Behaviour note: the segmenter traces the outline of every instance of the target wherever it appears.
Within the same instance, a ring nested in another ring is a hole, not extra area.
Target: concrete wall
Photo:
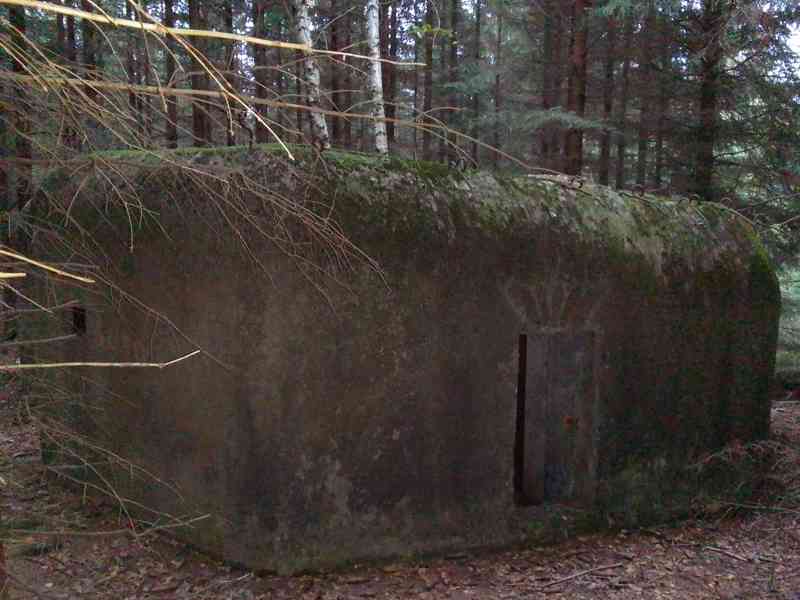
[[[520,180],[497,183],[486,175],[427,174],[410,165],[331,160],[323,171],[264,155],[256,169],[295,173],[274,183],[277,192],[298,194],[299,182],[329,204],[351,238],[383,267],[382,277],[362,262],[345,269],[318,255],[321,273],[290,257],[251,230],[243,230],[250,258],[217,213],[203,204],[201,186],[151,175],[139,180],[169,238],[152,228],[141,231],[133,254],[124,229],[97,222],[93,233],[116,267],[109,275],[136,303],[114,290],[88,298],[87,333],[67,351],[72,359],[168,360],[199,346],[206,354],[163,370],[91,370],[79,384],[99,409],[81,412],[80,427],[181,491],[121,472],[115,484],[143,504],[174,515],[197,511],[214,515],[181,534],[226,558],[258,568],[289,571],[330,566],[353,560],[515,542],[545,527],[549,506],[567,505],[625,522],[667,507],[669,495],[686,479],[682,467],[733,438],[744,441],[766,437],[769,425],[768,384],[772,369],[779,301],[776,280],[748,226],[718,207],[618,196],[607,190],[560,181]],[[180,188],[192,202],[190,212],[173,196]],[[517,394],[522,369],[526,393]]]

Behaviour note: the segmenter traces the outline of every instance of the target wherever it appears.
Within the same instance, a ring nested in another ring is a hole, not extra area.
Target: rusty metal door
[[[595,464],[593,442],[593,416],[597,397],[596,380],[596,336],[594,331],[554,329],[534,332],[527,335],[523,410],[519,412],[518,435],[522,434],[522,448],[518,448],[517,460],[522,460],[518,477],[521,495],[525,504],[552,502],[585,504],[593,501]]]

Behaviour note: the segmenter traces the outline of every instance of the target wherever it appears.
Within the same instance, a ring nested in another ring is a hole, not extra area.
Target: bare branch
[[[16,252],[4,248],[0,248],[0,255],[8,256],[61,276],[86,283],[95,283],[95,280],[90,278],[72,274],[57,268],[24,256]]]
[[[192,352],[173,360],[163,363],[141,362],[68,362],[52,363],[0,365],[0,372],[39,369],[73,368],[78,367],[107,368],[154,368],[163,369],[181,362],[201,353],[200,349]]]
[[[366,60],[375,60],[392,65],[413,67],[424,66],[424,63],[411,63],[379,58],[375,58],[348,52],[317,49],[305,44],[278,41],[227,32],[207,30],[176,28],[170,28],[155,22],[148,23],[144,22],[112,17],[106,14],[94,13],[37,0],[0,0],[0,5],[15,5],[75,17],[116,27],[124,27],[159,35],[171,35],[177,38],[187,37],[213,38],[264,46],[297,50],[309,53],[358,58]]]

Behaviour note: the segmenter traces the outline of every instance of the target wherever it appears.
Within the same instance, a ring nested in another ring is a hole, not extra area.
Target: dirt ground
[[[346,572],[291,577],[263,576],[227,567],[157,535],[136,537],[111,505],[100,505],[46,483],[39,459],[38,438],[32,426],[20,422],[11,406],[0,397],[0,511],[4,524],[16,530],[15,538],[7,544],[11,599],[47,598],[138,599],[294,599],[311,600],[416,598],[421,600],[538,598],[691,599],[800,599],[800,510],[764,503],[759,509],[746,511],[720,503],[714,516],[666,527],[580,537],[560,545],[480,555],[467,554],[432,560],[354,567]],[[777,439],[800,447],[800,402],[779,402],[773,410],[773,428]],[[40,531],[45,522],[53,534]]]

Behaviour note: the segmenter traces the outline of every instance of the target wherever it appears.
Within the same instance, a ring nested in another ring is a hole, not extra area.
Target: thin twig
[[[374,58],[364,55],[340,51],[317,49],[304,44],[271,40],[234,33],[209,30],[174,28],[167,27],[155,22],[136,21],[112,17],[106,14],[100,14],[37,0],[0,0],[0,4],[21,6],[74,17],[118,27],[130,28],[158,35],[170,35],[176,38],[189,37],[214,38],[263,46],[297,50],[308,53],[357,58],[365,60],[372,60],[383,63],[399,66],[425,66],[425,63],[412,63],[381,58]]]
[[[474,143],[527,170],[532,169],[530,165],[505,152],[469,135],[450,129],[445,123],[413,122],[391,117],[379,117],[364,113],[347,112],[325,109],[319,107],[296,103],[279,101],[232,93],[224,91],[161,87],[76,78],[42,76],[34,77],[0,70],[0,78],[19,82],[25,84],[32,84],[75,87],[82,86],[89,86],[97,90],[124,91],[154,95],[189,97],[201,97],[235,99],[248,105],[258,105],[317,113],[332,117],[369,120],[395,124],[396,126],[413,128],[422,131],[428,131],[443,138],[445,132],[465,142]]]
[[[10,364],[0,365],[0,372],[7,371],[38,369],[68,368],[79,367],[106,368],[154,368],[163,369],[185,360],[201,353],[201,350],[196,350],[192,352],[173,360],[163,363],[135,362],[70,362],[50,363],[28,364]]]
[[[721,548],[714,546],[703,546],[704,549],[723,554],[730,557],[743,562],[749,562],[749,559],[736,554]]]
[[[1,248],[0,249],[0,255],[8,256],[53,273],[69,278],[86,283],[95,283],[95,280],[90,278],[72,274],[57,268],[24,256],[16,252]]]
[[[81,303],[77,300],[71,300],[57,305],[46,307],[44,307],[45,312],[51,313],[60,310],[74,307],[79,305]],[[37,314],[41,312],[41,308],[15,308],[14,311],[16,313],[37,313]]]
[[[625,563],[620,562],[613,564],[597,567],[579,572],[564,578],[550,582],[540,587],[539,590],[543,590],[550,587],[578,578],[591,573],[623,567]]]

